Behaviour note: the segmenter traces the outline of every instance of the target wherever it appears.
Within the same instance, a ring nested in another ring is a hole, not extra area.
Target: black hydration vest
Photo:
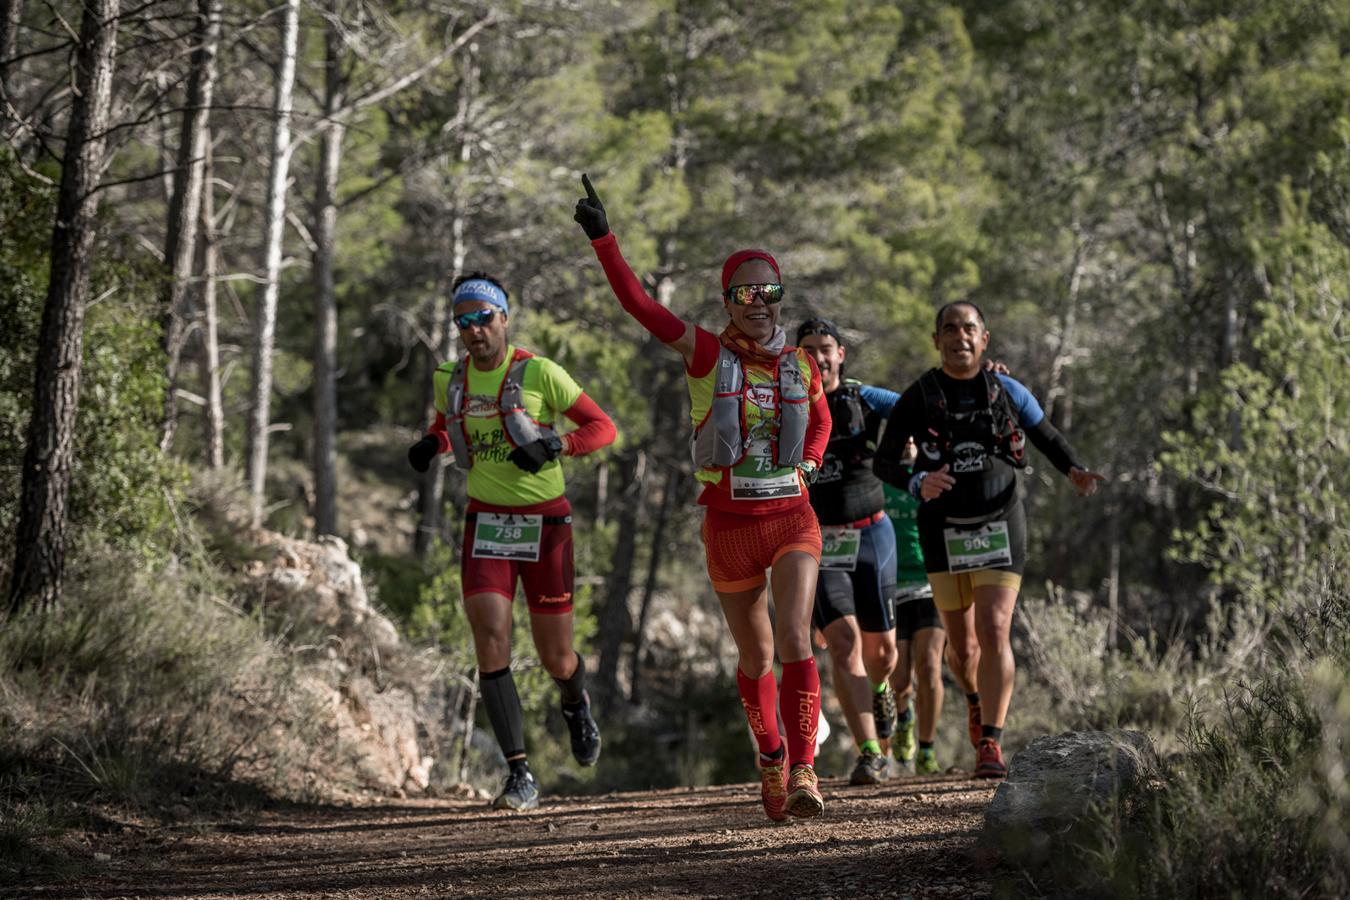
[[[885,501],[883,485],[871,469],[881,419],[861,396],[861,383],[851,379],[846,381],[829,397],[832,419],[832,431],[816,481],[810,486],[810,501],[822,525],[843,525],[866,518],[883,509]]]
[[[976,378],[960,385],[964,392],[952,404],[936,368],[925,372],[918,381],[925,407],[925,432],[920,436],[915,471],[934,471],[947,464],[957,485],[931,503],[933,513],[940,512],[948,521],[979,520],[998,515],[1017,498],[1017,470],[1025,468],[1025,436],[1006,390],[995,374],[982,369]],[[978,392],[972,404],[969,392]]]

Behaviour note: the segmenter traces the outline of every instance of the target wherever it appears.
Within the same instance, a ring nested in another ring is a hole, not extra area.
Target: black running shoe
[[[893,733],[894,726],[897,716],[897,707],[895,693],[888,683],[882,693],[873,693],[872,700],[872,711],[878,738],[882,740],[888,740]]]
[[[582,704],[574,710],[569,710],[564,704],[562,714],[569,728],[572,754],[580,765],[589,767],[595,765],[600,754],[601,738],[597,725],[591,713],[589,695],[584,692]]]
[[[503,790],[492,802],[492,808],[499,810],[525,810],[537,808],[539,804],[539,791],[537,783],[529,770],[523,766],[512,770],[506,779]]]
[[[889,762],[886,756],[874,753],[869,750],[864,750],[857,760],[848,782],[852,785],[874,785],[888,780],[890,776]]]

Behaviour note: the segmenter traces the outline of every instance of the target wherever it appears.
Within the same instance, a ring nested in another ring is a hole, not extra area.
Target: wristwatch
[[[816,464],[808,460],[804,460],[798,464],[798,468],[801,472],[807,484],[814,484],[818,474],[818,470]]]

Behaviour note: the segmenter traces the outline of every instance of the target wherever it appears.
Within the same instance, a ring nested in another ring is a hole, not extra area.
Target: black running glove
[[[582,174],[582,180],[587,196],[577,202],[574,220],[580,224],[589,239],[594,240],[604,237],[610,232],[604,207],[586,174]]]
[[[409,448],[408,453],[408,460],[413,469],[419,472],[426,472],[439,449],[439,442],[435,437],[427,435]]]
[[[539,439],[515,448],[507,458],[521,469],[532,474],[539,472],[543,465],[550,461],[557,459],[562,454],[562,443],[560,438],[555,435],[550,437]]]

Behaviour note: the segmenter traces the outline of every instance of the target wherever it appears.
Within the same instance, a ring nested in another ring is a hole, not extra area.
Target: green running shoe
[[[917,750],[917,742],[915,734],[915,716],[911,704],[909,708],[909,714],[908,721],[898,721],[891,739],[891,747],[897,761],[903,765],[908,765],[914,760]]]
[[[917,774],[922,775],[933,775],[941,773],[941,769],[936,759],[934,750],[931,748],[920,748],[916,759],[915,768]]]

